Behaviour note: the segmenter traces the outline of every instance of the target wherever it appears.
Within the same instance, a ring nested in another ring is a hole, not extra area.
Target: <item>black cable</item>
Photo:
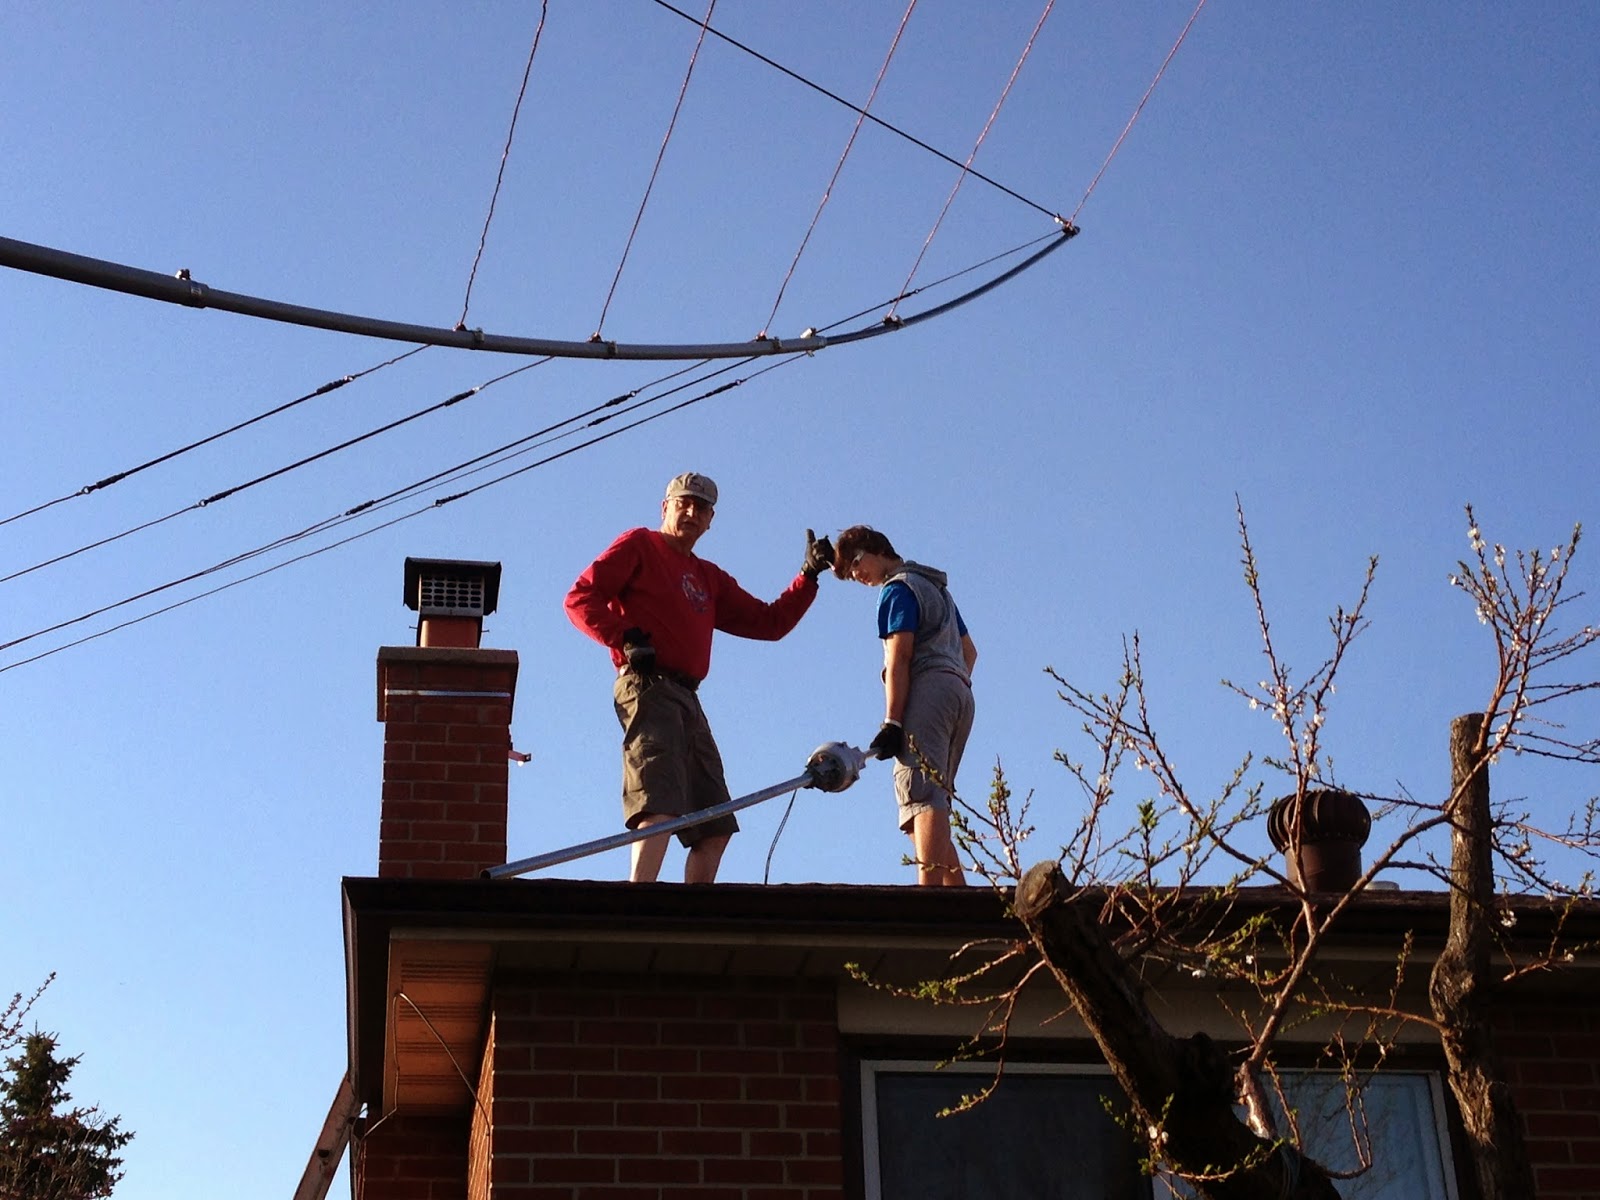
[[[461,492],[439,499],[373,527],[207,591],[85,637],[61,645],[31,657],[0,666],[0,673],[25,665],[185,605],[282,568],[332,550],[477,493],[690,406],[724,392],[796,360],[779,359],[741,379],[734,380],[642,418]],[[70,627],[125,606],[216,573],[296,541],[313,531],[323,529],[340,519],[331,518],[296,534],[288,535],[167,582],[1,644],[0,651],[8,650],[34,639]]]
[[[763,878],[763,885],[770,884],[770,867],[777,843],[786,826],[787,821],[792,812],[799,789],[796,789],[791,795],[777,829],[769,846],[765,862]]]
[[[287,535],[264,549],[275,549],[385,509],[410,497],[487,470],[563,438],[572,436],[577,430],[546,436],[585,417],[593,417],[584,427],[589,428],[659,401],[677,392],[744,364],[736,363],[723,366],[700,378],[604,416],[593,416],[619,405],[689,369],[685,368],[531,433],[406,485],[382,496],[365,501],[293,534]]]
[[[884,121],[813,81],[710,26],[705,25],[707,32],[761,62],[847,108],[889,132],[932,154],[946,163],[961,168],[962,163],[925,142],[889,123]],[[967,174],[993,187],[1058,222],[1066,223],[1060,215],[978,171],[967,169]],[[702,22],[664,0],[653,0],[657,5],[698,26]]]
[[[0,576],[0,583],[7,582],[88,551],[143,531],[170,520],[187,512],[196,510],[258,483],[285,473],[290,470],[335,452],[356,442],[387,431],[416,417],[449,405],[473,393],[469,390],[441,403],[419,412],[339,446],[330,449],[241,485],[225,490],[203,500],[109,536],[84,545],[5,576]],[[670,373],[636,391],[603,404],[510,443],[410,485],[396,492],[348,510],[343,515],[349,516],[387,500],[422,488],[427,484],[512,448],[524,442],[541,436],[570,422],[612,406],[649,388],[703,366],[704,362],[684,367]],[[870,305],[840,319],[825,327],[824,332],[842,324],[856,320],[867,313],[883,307],[885,303],[894,304],[943,284],[1013,254],[1019,253],[1043,241],[1059,236],[1059,232],[1052,232],[1026,242],[915,289],[903,292],[888,301]],[[549,361],[549,359],[542,359],[485,381],[476,387],[479,391],[522,371]],[[724,371],[731,370],[748,363],[750,358],[726,366],[700,379],[711,378]],[[303,536],[307,532],[313,532],[338,518],[329,518],[297,536]],[[396,362],[426,347],[419,348],[389,361]],[[682,388],[680,386],[649,402],[654,402]],[[386,363],[378,366],[390,365]]]
[[[898,293],[888,300],[869,305],[818,329],[818,333],[825,333],[841,325],[849,323],[886,306],[894,306],[905,300],[1010,256],[1021,252],[1041,243],[1060,237],[1063,231],[1057,229],[1004,251],[916,288]]]
[[[1044,23],[1053,9],[1055,0],[1046,0],[1044,8],[982,130],[979,134],[921,248],[903,286],[908,288],[963,185],[973,173],[971,164],[994,125],[1031,52]],[[899,302],[886,315],[886,320],[895,318]],[[1062,220],[1061,224],[1065,229],[1069,223]]]
[[[146,530],[181,515],[207,507],[263,483],[279,477],[388,432],[474,396],[486,388],[516,374],[551,361],[547,358],[528,363],[452,396],[340,443],[239,484],[224,489],[164,516],[146,521],[0,577],[0,583],[5,583]]]
[[[135,466],[120,471],[75,491],[0,520],[1,526],[45,510],[56,505],[106,488],[138,473],[166,462],[279,414],[310,400],[329,393],[364,376],[399,362],[428,348],[426,344],[357,372],[326,383],[312,391],[239,423]]]
[[[380,509],[407,495],[430,490],[430,485],[455,478],[464,478],[520,456],[541,445],[572,435],[575,430],[552,437],[544,436],[574,422],[592,416],[585,427],[592,427],[659,401],[680,391],[753,361],[748,359],[741,362],[729,363],[691,381],[611,414],[594,416],[636,398],[639,394],[693,368],[686,368],[516,439],[384,495],[351,508],[343,515],[352,516],[374,509]]]
[[[333,549],[346,544],[369,533],[376,532],[393,524],[421,514],[470,495],[521,474],[559,459],[620,434],[662,417],[681,410],[699,401],[741,385],[781,366],[797,361],[796,357],[792,356],[775,360],[766,367],[738,380],[725,384],[675,405],[670,408],[641,419],[616,429],[554,455],[545,458],[502,476],[497,477],[467,491],[437,500],[431,504],[422,508],[406,514],[392,521],[329,545],[318,550],[284,562],[281,566],[300,561],[307,557]],[[377,502],[369,502],[336,517],[325,519],[294,534],[284,536],[262,546],[235,556],[203,570],[148,590],[72,619],[34,632],[0,645],[0,652],[9,649],[40,636],[59,630],[92,618],[114,609],[158,593],[216,572],[224,569],[299,540],[342,523],[363,513],[374,506]],[[1059,241],[1063,241],[1077,233],[1076,227],[1070,227],[1065,230],[1042,236],[986,260],[982,263],[976,264],[925,286],[917,291],[922,291],[937,285],[966,272],[978,269],[982,266],[999,258],[1022,251],[1048,238],[1055,238]],[[36,661],[41,658],[46,657],[62,649],[66,649],[102,635],[106,632],[113,632],[128,625],[137,623],[144,618],[140,618],[119,625],[95,635],[64,644],[50,651],[0,667],[0,672]],[[520,371],[539,364],[533,363],[514,370],[485,383],[481,387],[505,378]],[[708,378],[738,366],[746,365],[754,359],[746,359],[739,363],[721,368],[711,374]],[[614,405],[617,401],[626,397],[620,397],[589,410],[591,413]],[[662,381],[687,373],[692,367],[685,367],[664,377]],[[249,579],[257,578],[278,568],[274,567],[236,582],[243,582]],[[862,314],[858,313],[853,316],[843,318],[834,324],[840,324],[852,320]],[[184,602],[159,610],[148,615],[157,615],[161,612],[169,611],[173,607],[178,607]],[[692,384],[685,384],[664,394],[670,395],[686,386],[692,386]],[[571,419],[580,419],[585,413],[549,428],[558,428],[560,424],[570,423]],[[443,476],[449,476],[452,471],[461,469],[458,467],[439,474]],[[1000,276],[1002,280],[1020,268],[1013,268],[1012,271]],[[663,397],[657,397],[640,404],[654,403]],[[603,418],[590,422],[591,426],[609,418]],[[198,599],[213,593],[207,592],[191,599]],[[500,451],[489,451],[486,457],[491,457]],[[408,489],[401,489],[401,493],[394,493],[390,495],[399,495]],[[412,489],[421,485],[411,485]],[[528,437],[535,437],[540,435],[535,434]],[[214,591],[226,590],[219,588]],[[518,443],[511,443],[507,445],[515,445]],[[467,460],[471,463],[477,460]],[[652,384],[645,387],[655,386]],[[868,309],[863,312],[872,310]]]

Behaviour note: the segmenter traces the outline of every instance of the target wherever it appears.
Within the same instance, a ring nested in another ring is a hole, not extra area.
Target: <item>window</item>
[[[1164,1200],[1169,1190],[1139,1172],[1140,1149],[1107,1111],[1102,1097],[1119,1097],[1117,1086],[1104,1066],[1010,1062],[995,1095],[971,1111],[942,1118],[936,1114],[987,1085],[992,1071],[983,1064],[957,1064],[938,1070],[928,1061],[868,1060],[861,1063],[864,1187],[865,1200]],[[1371,1080],[1365,1095],[1374,1166],[1365,1175],[1338,1184],[1345,1200],[1455,1200],[1438,1077],[1423,1072],[1387,1072]],[[1286,1083],[1314,1156],[1334,1170],[1354,1170],[1356,1163],[1339,1079],[1328,1073],[1286,1072]]]
[[[1119,1092],[1108,1072],[1040,1064],[1008,1064],[999,1088],[989,1100],[965,1113],[940,1119],[936,1114],[986,1086],[993,1072],[987,1066],[958,1064],[935,1072],[931,1063],[872,1061],[863,1062],[863,1142],[867,1200],[1151,1200],[1151,1181],[1139,1173],[1137,1146],[1105,1109],[1101,1097]]]
[[[1357,1178],[1339,1181],[1339,1191],[1346,1200],[1453,1200],[1457,1193],[1450,1157],[1441,1083],[1434,1073],[1386,1071],[1370,1079],[1363,1092],[1367,1131],[1371,1141],[1372,1167]],[[1354,1171],[1359,1164],[1350,1133],[1343,1086],[1336,1074],[1325,1072],[1285,1072],[1286,1091],[1299,1114],[1309,1153],[1332,1171]]]

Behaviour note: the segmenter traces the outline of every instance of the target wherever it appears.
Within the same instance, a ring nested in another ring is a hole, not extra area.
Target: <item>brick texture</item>
[[[832,983],[790,980],[570,977],[498,988],[495,996],[495,1126],[491,1169],[494,1200],[672,1200],[679,1197],[722,1197],[746,1200],[838,1200],[843,1196],[835,1004]]]
[[[354,1193],[358,1200],[467,1200],[467,1119],[440,1119],[397,1115],[378,1122],[358,1141],[354,1165]]]
[[[1504,1003],[1497,1009],[1494,1033],[1516,1104],[1523,1116],[1530,1158],[1534,1166],[1538,1200],[1593,1200],[1600,1195],[1600,1017],[1589,998],[1564,1004],[1548,1000],[1528,1004]]]
[[[516,654],[502,650],[390,647],[380,650],[378,661],[379,719],[385,723],[385,737],[378,873],[380,877],[451,879],[476,878],[483,869],[506,862],[508,754],[517,665]]]
[[[493,1110],[493,1068],[495,1057],[496,1029],[491,1017],[480,1069],[474,1107],[471,1116],[468,1144],[468,1161],[467,1200],[490,1200],[491,1149],[493,1132],[491,1121]]]

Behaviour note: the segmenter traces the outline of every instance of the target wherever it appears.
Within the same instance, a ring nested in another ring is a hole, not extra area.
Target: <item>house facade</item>
[[[421,645],[380,650],[378,712],[386,727],[378,875],[343,881],[352,1088],[365,1113],[354,1125],[351,1180],[355,1200],[897,1200],[901,1197],[1154,1197],[1165,1193],[1141,1172],[1133,1143],[1102,1100],[1116,1091],[1091,1040],[1048,978],[1029,987],[1009,1022],[1004,1074],[991,1099],[961,1114],[938,1116],[995,1080],[992,1061],[946,1062],[994,1017],[983,1003],[940,1005],[899,991],[970,968],[974,946],[1019,938],[1004,897],[986,888],[637,884],[482,876],[506,861],[506,778],[517,656],[472,645]],[[1519,986],[1496,1010],[1496,1033],[1527,1128],[1542,1200],[1600,1196],[1600,1021],[1592,1010],[1593,973],[1581,968]],[[1367,1096],[1374,1168],[1340,1186],[1347,1197],[1469,1200],[1474,1195],[1436,1043],[1419,1028],[1408,1031]],[[1386,892],[1361,897],[1331,952],[1347,978],[1386,990],[1403,937],[1413,935],[1423,960],[1442,942],[1447,910],[1443,894]],[[1336,1087],[1314,1056],[1326,1030],[1307,1026],[1281,1043],[1292,1099],[1323,1162],[1355,1166]],[[1225,1044],[1236,1034],[1215,982],[1172,971],[1147,980],[1164,1024],[1176,1034],[1205,1031]],[[1283,893],[1262,888],[1246,905],[1281,905]]]

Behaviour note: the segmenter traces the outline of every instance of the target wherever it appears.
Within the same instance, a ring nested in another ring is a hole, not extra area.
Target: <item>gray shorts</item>
[[[614,707],[623,731],[623,816],[630,830],[645,816],[680,816],[728,802],[730,797],[719,752],[695,692],[662,674],[641,676],[630,672],[619,676],[614,685]],[[734,816],[730,814],[678,831],[679,840],[687,847],[707,837],[731,835],[740,828]]]
[[[949,812],[955,777],[974,721],[975,707],[971,686],[959,675],[943,670],[926,672],[913,677],[902,722],[909,743],[896,760],[894,770],[899,827],[909,833],[916,815],[931,811]]]

